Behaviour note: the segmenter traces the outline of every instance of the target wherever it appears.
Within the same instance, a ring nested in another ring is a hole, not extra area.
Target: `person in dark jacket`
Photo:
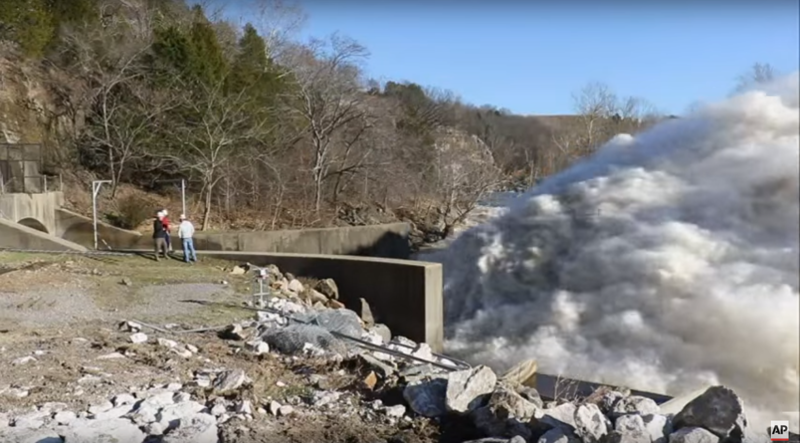
[[[160,210],[153,221],[153,234],[155,254],[155,260],[159,262],[159,255],[163,250],[164,258],[168,258],[168,253],[166,241],[166,230],[164,229],[163,214]]]
[[[170,221],[168,217],[168,213],[167,209],[162,209],[161,214],[162,218],[161,218],[163,226],[164,226],[166,247],[168,252],[171,253],[173,249],[172,248],[171,240]]]

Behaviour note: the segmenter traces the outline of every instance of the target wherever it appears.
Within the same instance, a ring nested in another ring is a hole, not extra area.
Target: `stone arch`
[[[49,234],[49,232],[45,225],[38,220],[34,218],[23,218],[16,223],[27,227],[33,229]]]

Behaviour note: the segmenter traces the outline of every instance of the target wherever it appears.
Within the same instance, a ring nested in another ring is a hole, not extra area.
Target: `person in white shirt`
[[[183,213],[180,217],[179,234],[182,244],[184,260],[188,264],[190,261],[197,262],[197,257],[193,242],[193,236],[195,229],[193,225]]]

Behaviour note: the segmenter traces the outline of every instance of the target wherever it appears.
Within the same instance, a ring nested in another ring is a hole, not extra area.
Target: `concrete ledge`
[[[369,304],[376,321],[387,325],[394,335],[401,335],[418,342],[426,342],[436,352],[443,352],[443,329],[442,264],[406,260],[335,255],[323,255],[226,251],[198,251],[198,256],[227,260],[238,263],[250,263],[257,266],[275,265],[284,272],[306,277],[335,279],[340,292],[340,300],[350,309],[360,312],[360,298],[364,298]],[[146,254],[153,254],[151,250],[124,251]]]
[[[72,242],[80,244],[88,248],[92,248],[94,243],[94,232],[92,219],[62,208],[55,208],[56,235]],[[138,232],[126,230],[98,221],[98,235],[99,243],[98,248],[102,250],[110,248],[131,249],[150,247],[152,243],[152,239],[147,239]]]
[[[274,252],[304,254],[323,254],[367,256],[405,259],[411,255],[408,241],[409,225],[405,223],[391,223],[391,224],[298,230],[231,232],[212,233],[196,232],[194,238],[196,250],[256,252]],[[91,219],[70,211],[60,208],[55,210],[56,235],[89,248],[93,248],[93,223]],[[150,235],[118,228],[103,222],[98,222],[99,249],[150,249],[154,245]],[[174,250],[181,250],[181,245],[177,238],[177,230],[173,228]]]
[[[45,250],[60,251],[86,251],[86,248],[79,245],[22,225],[2,219],[0,219],[0,248],[17,249]]]

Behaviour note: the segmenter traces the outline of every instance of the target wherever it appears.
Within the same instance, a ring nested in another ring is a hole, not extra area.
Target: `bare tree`
[[[160,106],[150,107],[148,102],[152,97],[145,97],[148,93],[141,81],[143,77],[143,57],[152,45],[151,35],[136,32],[138,28],[119,23],[111,23],[106,26],[62,30],[66,58],[71,61],[71,70],[80,74],[87,86],[87,93],[83,98],[84,102],[77,107],[90,109],[88,117],[97,123],[100,131],[88,131],[85,135],[105,151],[110,178],[114,180],[111,192],[112,197],[116,195],[117,187],[127,161],[131,159],[148,125],[161,111]],[[142,11],[136,10],[137,16],[144,15]]]
[[[252,140],[256,140],[266,137],[272,129],[267,126],[268,120],[266,113],[253,112],[244,90],[236,94],[225,94],[224,81],[211,85],[198,84],[197,93],[182,94],[182,120],[174,123],[172,132],[179,147],[179,154],[168,154],[176,163],[198,176],[202,185],[201,195],[203,200],[203,217],[202,230],[208,230],[211,217],[214,191],[219,183],[224,177],[223,171],[230,165],[232,160],[244,152],[242,147]]]
[[[776,76],[776,70],[768,63],[755,63],[749,70],[737,77],[737,83],[733,93],[740,93],[755,86],[766,84],[774,80]]]
[[[121,182],[129,162],[144,158],[147,154],[146,146],[153,141],[156,133],[154,129],[160,119],[177,104],[170,94],[150,88],[138,77],[129,78],[123,83],[117,83],[111,88],[105,88],[99,92],[96,104],[93,108],[99,126],[86,131],[85,136],[106,152],[110,175],[112,179],[111,198],[115,197],[118,186]]]
[[[583,87],[578,93],[573,94],[574,107],[582,122],[582,148],[588,151],[595,149],[600,142],[597,140],[602,138],[603,128],[606,119],[610,118],[614,113],[617,107],[618,99],[616,95],[606,84],[598,82],[592,82]]]
[[[470,137],[470,140],[461,140],[457,137],[443,137],[435,148],[434,160],[430,165],[427,175],[431,194],[434,198],[434,209],[442,229],[442,237],[447,238],[455,227],[462,223],[484,197],[497,188],[503,182],[502,173],[495,165],[490,150],[479,139]]]
[[[582,127],[575,132],[567,131],[561,131],[554,136],[554,140],[561,153],[571,159],[591,153],[615,135],[622,133],[636,133],[650,126],[660,118],[660,112],[649,102],[641,98],[632,96],[620,97],[606,85],[602,83],[595,82],[587,85],[573,96],[576,111]]]
[[[324,181],[331,177],[337,149],[348,156],[364,132],[366,125],[359,80],[359,64],[369,55],[365,48],[352,40],[333,34],[328,42],[316,41],[305,47],[296,47],[284,59],[293,71],[296,83],[295,92],[284,101],[288,113],[301,120],[312,146],[311,174],[314,185],[314,211],[318,214],[321,208]],[[345,132],[345,128],[357,125],[360,129]]]

